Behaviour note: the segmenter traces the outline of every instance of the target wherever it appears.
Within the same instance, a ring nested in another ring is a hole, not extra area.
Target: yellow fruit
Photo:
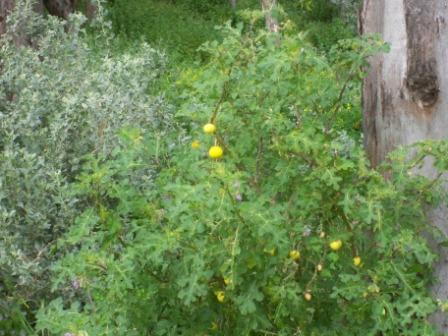
[[[208,134],[211,134],[215,132],[216,131],[216,127],[215,125],[211,123],[208,123],[203,126],[203,131]]]
[[[379,286],[374,283],[374,284],[369,285],[367,289],[369,291],[367,292],[374,293],[378,293],[382,290],[378,287]]]
[[[219,146],[212,146],[209,150],[209,157],[213,159],[217,159],[221,157],[222,157],[223,153],[223,149]]]
[[[201,145],[199,141],[198,140],[194,140],[193,142],[192,140],[191,147],[194,149],[196,149],[200,148]]]
[[[292,250],[289,252],[289,256],[292,260],[297,261],[300,259],[300,255],[301,256],[299,251],[297,250]]]
[[[311,301],[312,297],[311,293],[308,292],[307,291],[304,295],[305,300],[307,301]]]
[[[274,248],[270,249],[264,249],[264,252],[272,256],[275,256],[276,252],[276,249]]]
[[[318,264],[316,267],[317,271],[320,272],[321,272],[323,268],[322,264]]]
[[[334,251],[335,251],[339,250],[342,246],[342,241],[340,240],[335,240],[337,241],[332,241],[330,244],[330,248]]]
[[[215,293],[217,300],[221,303],[223,303],[225,299],[225,295],[224,291],[216,291]]]
[[[230,278],[224,278],[223,280],[226,286],[227,285],[228,285],[232,283],[232,279]]]
[[[101,220],[105,221],[108,217],[108,213],[107,209],[101,206],[99,212],[99,216]]]
[[[361,265],[361,261],[362,261],[360,257],[358,256],[357,256],[353,258],[353,264],[358,267],[359,266]]]
[[[212,322],[211,327],[210,329],[214,331],[218,330],[218,324],[216,322]]]

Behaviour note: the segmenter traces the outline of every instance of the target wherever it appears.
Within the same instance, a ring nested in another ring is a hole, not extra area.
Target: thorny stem
[[[420,189],[419,193],[422,194],[433,187],[436,183],[440,181],[440,179],[444,176],[444,172],[439,172],[439,174],[425,186],[424,187]]]
[[[315,281],[319,272],[319,270],[315,267],[313,275],[304,288],[308,291],[313,282]],[[323,253],[319,261],[319,264],[322,264],[325,258],[327,253],[327,249],[325,248]]]
[[[354,70],[352,70],[347,78],[344,83],[337,99],[333,106],[331,113],[331,115],[325,128],[326,132],[328,132],[336,117],[337,113],[336,113],[340,107],[343,98],[348,85],[351,81],[355,75],[355,74]]]
[[[231,66],[227,74],[228,79],[223,83],[223,86],[220,97],[217,103],[210,119],[210,123],[215,123],[217,116],[220,110],[222,104],[226,98],[228,93],[228,88],[230,81],[230,76],[232,72],[232,68]]]
[[[402,273],[398,270],[395,264],[391,260],[391,264],[398,276],[406,287],[413,293],[415,293],[415,290],[412,288],[404,277]]]
[[[263,139],[264,138],[260,137],[258,147],[257,153],[256,164],[254,180],[254,184],[256,189],[259,194],[260,192],[259,183],[260,163],[263,152]]]
[[[240,222],[237,227],[235,231],[235,237],[232,243],[231,257],[232,257],[231,269],[232,285],[234,282],[234,268],[236,252],[236,248],[238,244],[239,238],[239,233],[241,224],[245,224],[245,220],[244,219],[239,212],[235,204],[235,199],[234,201],[233,197],[227,185],[225,189],[231,201],[232,206],[237,216],[240,220]]]

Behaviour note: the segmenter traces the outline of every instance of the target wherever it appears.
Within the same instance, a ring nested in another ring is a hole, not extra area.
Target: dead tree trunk
[[[97,8],[96,4],[95,4],[91,1],[87,1],[85,12],[86,17],[90,20],[94,19],[97,13],[98,8]]]
[[[70,14],[74,12],[76,4],[76,0],[43,0],[43,2],[46,8],[51,15],[57,16],[64,19],[67,19]]]
[[[229,0],[232,10],[235,11],[236,9],[237,4],[236,0]]]
[[[6,19],[8,14],[13,10],[14,6],[15,0],[0,0],[0,35],[4,34],[6,31]]]
[[[277,19],[272,15],[272,11],[275,7],[277,5],[277,1],[275,0],[261,0],[261,3],[262,9],[265,14],[266,25],[267,29],[271,32],[275,32],[275,33],[279,32],[279,25]]]
[[[389,152],[399,145],[408,145],[426,139],[448,139],[448,23],[448,4],[446,0],[364,0],[360,21],[360,29],[363,34],[379,33],[385,41],[391,43],[391,51],[387,54],[376,56],[371,59],[371,67],[363,87],[363,101],[365,146],[373,166],[384,160]],[[436,299],[448,300],[448,251],[437,244],[434,245],[440,256],[435,273],[437,281],[432,289]],[[445,207],[430,211],[430,221],[448,235],[448,212]],[[433,317],[433,321],[443,334],[448,333],[448,315],[440,312]],[[435,172],[429,163],[420,173],[432,178]]]
[[[45,7],[51,15],[57,16],[61,18],[67,19],[68,15],[72,13],[75,9],[76,4],[76,0],[35,0],[33,7],[36,12],[43,14]],[[16,0],[0,0],[0,36],[6,32],[6,20],[9,13],[13,10],[15,6]],[[89,3],[88,11],[91,16],[94,16],[95,9],[93,5]]]

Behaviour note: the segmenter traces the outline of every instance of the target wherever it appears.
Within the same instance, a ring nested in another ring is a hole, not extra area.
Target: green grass
[[[164,1],[116,0],[111,4],[110,11],[115,30],[125,47],[127,42],[132,43],[133,40],[142,38],[153,45],[168,51],[170,55],[178,62],[197,60],[201,55],[195,52],[201,44],[208,40],[218,39],[219,37],[214,27],[221,24],[232,17],[230,6],[216,5],[210,5],[206,8],[199,7],[193,8],[184,2]]]

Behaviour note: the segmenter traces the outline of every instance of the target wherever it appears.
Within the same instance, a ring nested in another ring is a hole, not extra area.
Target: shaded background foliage
[[[219,39],[219,35],[214,27],[235,17],[229,2],[220,0],[203,1],[185,0],[173,0],[169,1],[159,0],[140,1],[136,0],[110,0],[108,6],[110,17],[114,25],[114,31],[125,40],[143,38],[152,44],[168,50],[176,62],[189,61],[198,57],[196,50],[202,43],[208,40]],[[298,29],[308,31],[310,39],[317,48],[328,50],[337,40],[354,36],[356,32],[356,13],[360,0],[339,0],[331,1],[327,0],[305,1],[285,0],[279,2],[291,20],[297,25]],[[261,3],[257,0],[237,0],[237,11],[250,9],[258,11]],[[204,53],[198,55],[205,57]]]

